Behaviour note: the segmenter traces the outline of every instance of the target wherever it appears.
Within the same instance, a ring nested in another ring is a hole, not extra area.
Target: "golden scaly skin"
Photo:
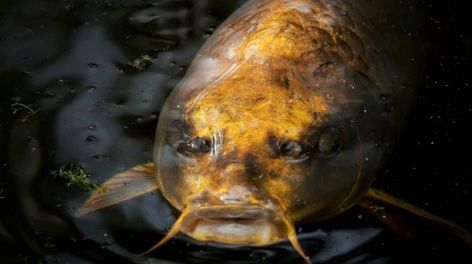
[[[352,18],[346,6],[337,6],[338,1],[277,1],[250,1],[227,20],[201,50],[181,84],[174,91],[164,107],[157,131],[155,163],[159,165],[155,175],[162,193],[175,207],[183,212],[177,229],[199,240],[233,244],[265,245],[274,243],[286,238],[293,228],[293,222],[312,215],[318,220],[331,217],[353,206],[369,187],[381,157],[380,150],[374,147],[373,139],[382,139],[385,118],[380,114],[381,109],[379,84],[392,82],[384,78],[389,65],[380,70],[377,66],[385,59],[377,46],[367,46],[360,40],[374,42],[367,27]],[[258,217],[250,214],[252,206],[269,211],[272,216],[264,218],[265,225],[269,226],[267,233],[250,232]],[[229,231],[251,233],[248,235],[231,235]],[[219,212],[217,216],[207,216],[211,210]],[[241,217],[248,223],[240,226]],[[353,11],[352,17],[358,19],[359,15]],[[233,208],[223,213],[221,208]]]

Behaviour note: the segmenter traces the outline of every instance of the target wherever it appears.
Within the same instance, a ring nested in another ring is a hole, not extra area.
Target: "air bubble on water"
[[[150,117],[152,120],[158,119],[159,115],[158,113],[152,113]]]
[[[144,119],[143,118],[142,116],[137,116],[135,120],[137,123],[142,123]]]
[[[88,126],[88,129],[91,130],[96,130],[96,125],[94,124],[92,124]]]
[[[203,37],[205,38],[209,38],[213,33],[215,29],[214,27],[210,27],[204,34]]]
[[[89,87],[88,85],[88,90],[91,91],[96,89],[96,86],[90,85]]]
[[[94,69],[98,68],[98,64],[94,63],[88,63],[87,66],[92,69]]]
[[[97,141],[97,138],[94,136],[88,136],[86,139],[87,142],[92,143],[93,143]]]
[[[68,11],[72,10],[74,7],[75,6],[71,3],[68,3],[64,5],[64,9]]]
[[[249,256],[252,259],[265,260],[266,258],[263,252],[262,252],[258,250],[255,250],[251,252]]]
[[[31,73],[31,69],[27,67],[25,67],[21,69],[21,72],[25,74],[30,75]]]
[[[45,94],[50,97],[54,97],[56,94],[57,93],[53,90],[49,89],[45,91]]]

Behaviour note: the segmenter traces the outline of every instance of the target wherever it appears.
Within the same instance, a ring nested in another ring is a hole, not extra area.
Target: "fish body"
[[[414,66],[408,58],[413,50],[401,45],[404,39],[378,19],[384,15],[371,1],[305,0],[250,0],[227,19],[211,37],[197,55],[183,80],[172,92],[162,109],[156,132],[154,163],[136,167],[113,178],[104,184],[112,191],[107,194],[94,194],[78,212],[83,214],[136,196],[157,189],[181,214],[167,236],[151,250],[161,245],[180,231],[196,240],[238,245],[265,246],[289,239],[300,254],[305,256],[296,239],[294,223],[309,219],[318,221],[331,218],[356,205],[366,195],[392,204],[437,222],[441,222],[433,215],[426,216],[404,201],[394,199],[383,193],[369,190],[388,148],[401,129],[403,116],[410,102],[415,76]]]
[[[155,164],[159,164],[155,177],[164,196],[176,209],[192,211],[191,219],[202,210],[220,212],[222,218],[235,212],[253,212],[255,205],[260,211],[277,212],[267,219],[298,221],[310,216],[320,220],[339,214],[353,206],[368,191],[385,149],[377,143],[384,142],[389,135],[388,126],[394,125],[394,114],[386,111],[387,103],[382,97],[396,97],[401,84],[394,78],[394,65],[390,57],[392,52],[390,47],[375,37],[375,29],[354,5],[344,1],[278,0],[274,1],[250,1],[233,14],[214,34],[198,54],[184,79],[171,95],[164,106],[157,130]],[[232,222],[210,226],[205,217],[183,223],[182,231],[200,240],[234,243],[271,244],[286,236],[267,235],[268,240],[248,241],[247,237],[228,236],[225,232],[235,233],[242,226],[234,227]],[[230,203],[233,210],[222,211]],[[208,231],[224,229],[221,234]],[[270,224],[268,230],[276,229]]]

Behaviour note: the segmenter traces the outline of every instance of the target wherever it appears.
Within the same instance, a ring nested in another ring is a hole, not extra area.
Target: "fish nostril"
[[[251,192],[247,187],[243,186],[235,186],[233,187],[223,194],[219,196],[219,199],[224,202],[235,203],[246,203],[250,201],[253,196]]]

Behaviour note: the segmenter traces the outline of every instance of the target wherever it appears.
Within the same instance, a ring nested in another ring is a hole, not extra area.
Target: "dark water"
[[[287,242],[265,248],[226,247],[206,245],[180,237],[145,257],[139,254],[159,241],[173,222],[176,213],[157,192],[146,195],[81,218],[70,215],[91,194],[76,187],[67,187],[63,179],[57,178],[57,171],[64,166],[78,166],[89,172],[93,181],[102,182],[118,172],[152,159],[152,144],[159,111],[166,97],[183,75],[195,54],[214,29],[243,1],[204,0],[130,1],[25,1],[3,1],[0,5],[0,123],[1,142],[0,215],[0,263],[303,263]],[[423,43],[426,63],[417,98],[405,132],[398,147],[378,177],[376,186],[472,229],[472,163],[467,151],[472,149],[469,124],[472,116],[472,102],[469,95],[472,87],[472,37],[468,24],[467,9],[458,4],[440,2],[420,6],[427,15],[424,31],[430,39]],[[384,230],[379,222],[357,208],[348,213],[324,223],[301,226],[299,239],[307,254],[320,263],[401,263],[413,260],[450,261],[454,263],[471,263],[472,256],[462,243],[441,229],[417,219],[408,219],[415,238],[407,240]],[[37,112],[33,114],[24,109],[14,114],[11,108],[16,103],[27,105]]]

